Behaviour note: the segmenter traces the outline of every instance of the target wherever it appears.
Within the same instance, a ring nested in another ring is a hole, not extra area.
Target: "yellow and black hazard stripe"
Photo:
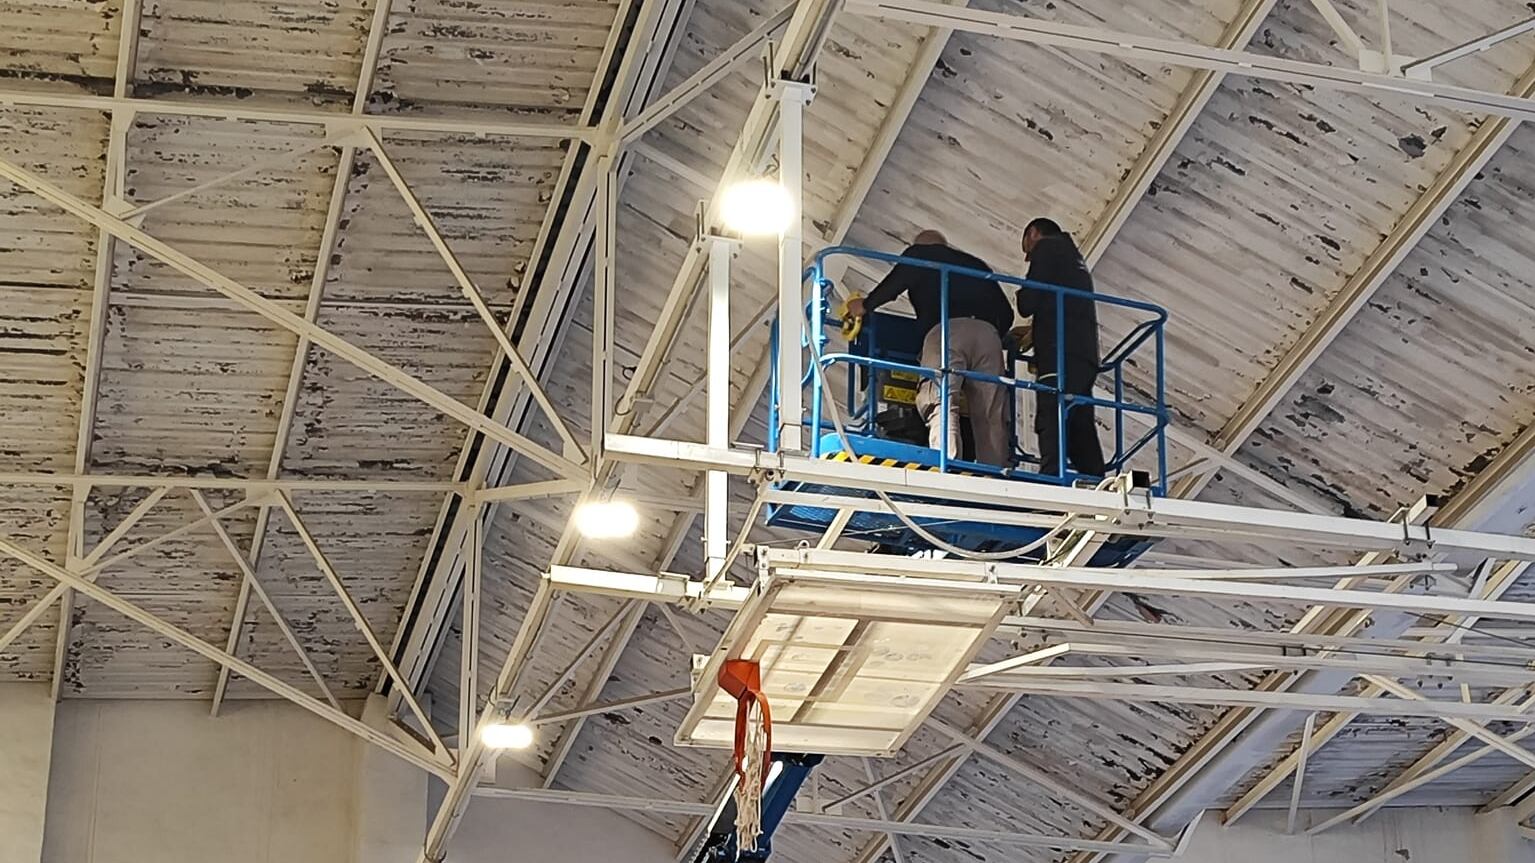
[[[932,464],[921,464],[921,462],[905,462],[900,459],[888,459],[877,456],[864,455],[857,458],[858,464],[874,464],[883,467],[903,467],[907,470],[926,470],[938,474],[938,465]],[[839,450],[821,458],[839,462],[853,461],[852,456],[847,455],[846,451]],[[968,470],[950,470],[950,473],[958,473],[967,476],[980,476]]]

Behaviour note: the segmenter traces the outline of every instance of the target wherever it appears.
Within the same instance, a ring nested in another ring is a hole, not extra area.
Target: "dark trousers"
[[[1102,476],[1106,468],[1092,405],[1067,401],[1068,412],[1065,421],[1067,462],[1073,471],[1092,476]],[[1040,449],[1042,475],[1055,475],[1059,470],[1059,444],[1057,438],[1057,396],[1053,393],[1037,392],[1035,423]],[[1091,395],[1097,377],[1097,363],[1067,357],[1063,389],[1066,394]],[[1055,374],[1042,368],[1036,381],[1047,385],[1055,383]]]

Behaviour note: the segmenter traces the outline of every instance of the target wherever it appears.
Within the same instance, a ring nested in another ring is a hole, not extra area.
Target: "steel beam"
[[[486,707],[481,712],[473,733],[467,741],[462,741],[456,774],[449,778],[447,790],[430,824],[419,860],[425,863],[438,863],[445,859],[446,846],[470,802],[471,793],[478,784],[487,750],[480,733],[497,715],[503,703],[516,693],[526,668],[526,661],[552,610],[555,596],[549,579],[545,577],[540,580],[495,684],[488,695]]]
[[[215,663],[230,665],[234,671],[318,716],[380,747],[403,760],[444,779],[452,777],[451,765],[436,760],[305,693],[247,662],[235,657],[103,588],[90,579],[69,571],[6,539],[0,537],[0,553],[13,558],[47,576]]]
[[[815,459],[779,453],[714,448],[683,441],[610,435],[606,448],[613,458],[690,470],[720,469],[743,475],[827,483],[906,496],[954,501],[990,508],[1038,510],[1072,515],[1074,526],[1134,535],[1226,538],[1252,542],[1268,541],[1420,553],[1432,550],[1461,550],[1499,559],[1535,559],[1535,539],[1446,528],[1272,510],[1108,491],[1014,482],[1005,479],[907,471],[901,468]]]
[[[1325,695],[1207,687],[1085,681],[1029,679],[1022,675],[996,675],[964,686],[1046,696],[1091,699],[1194,704],[1326,712],[1347,711],[1381,716],[1441,718],[1453,722],[1468,720],[1535,723],[1535,717],[1523,710],[1496,705],[1445,701],[1423,702],[1394,698],[1368,698],[1359,696]],[[1531,753],[1528,760],[1535,761],[1535,753]]]
[[[1109,851],[1137,851],[1143,854],[1164,855],[1168,853],[1164,848],[1138,843],[1105,843],[1066,836],[1049,836],[1021,831],[991,830],[919,823],[901,820],[877,819],[819,813],[791,809],[784,816],[784,824],[865,832],[1033,847]],[[660,800],[647,797],[632,797],[560,790],[479,786],[474,792],[476,796],[673,815],[691,815],[707,817],[714,813],[715,804]]]
[[[1308,834],[1320,833],[1344,822],[1364,815],[1407,793],[1464,767],[1489,754],[1500,751],[1494,747],[1486,746],[1443,764],[1405,783],[1376,795],[1369,799],[1310,828]],[[1502,738],[1508,743],[1513,744],[1523,740],[1535,733],[1535,725],[1527,725]]]
[[[1471,721],[1447,714],[1445,721],[1457,729],[1502,752],[1506,755],[1535,768],[1535,752],[1511,744],[1502,736],[1485,729],[1481,720]],[[1376,675],[1363,675],[1364,679],[1400,699],[1426,703],[1443,704],[1443,702],[1433,702],[1422,694],[1394,680]],[[1535,698],[1530,698],[1512,708],[1512,714],[1524,717],[1526,721],[1535,721],[1535,715],[1530,712],[1535,706]],[[1462,702],[1452,702],[1457,705],[1503,710],[1504,706],[1495,702],[1490,704],[1466,704]]]
[[[1026,16],[970,10],[958,11],[930,0],[848,0],[849,11],[908,23],[939,26],[1059,48],[1114,56],[1133,61],[1199,68],[1269,80],[1365,93],[1376,96],[1392,96],[1480,115],[1491,114],[1519,120],[1535,119],[1535,101],[1523,96],[1496,93],[1378,73],[1192,44],[1181,40],[1156,38],[1093,27],[1056,23]]]
[[[1348,22],[1343,17],[1331,0],[1311,0],[1311,4],[1322,17],[1351,54],[1351,58],[1357,62],[1366,48],[1364,41]]]
[[[461,264],[432,217],[399,170],[382,141],[372,130],[365,130],[363,134],[370,150],[411,212],[417,225],[423,230],[454,278],[465,298],[473,307],[498,344],[504,358],[508,361],[565,445],[567,458],[584,460],[585,453],[518,349],[511,341],[505,328],[488,307],[481,292]]]
[[[582,692],[581,703],[588,704],[598,699],[622,657],[625,648],[638,629],[646,606],[642,604],[635,604],[600,659],[593,675]],[[560,769],[573,751],[575,744],[586,719],[593,713],[583,710],[576,715],[565,717],[574,723],[562,731],[546,762],[541,782],[542,787],[548,788],[554,785]],[[540,723],[557,721],[559,716],[540,717]]]
[[[887,832],[886,837],[895,863],[907,863],[907,857],[896,834]],[[888,808],[882,792],[877,788],[872,791],[872,795],[878,817],[882,820],[890,820]],[[863,757],[862,763],[867,780],[872,783],[876,780],[871,759]]]
[[[385,673],[395,680],[397,685],[403,686],[399,672],[377,637],[362,610],[346,588],[340,576],[319,546],[286,493],[279,491],[277,501],[295,532],[309,553],[318,569],[325,578],[352,619],[354,625],[367,643],[380,663]],[[408,688],[403,688],[402,695],[420,725],[420,730],[433,745],[435,753],[451,760],[452,752],[437,733],[428,715]]]
[[[1151,134],[1136,161],[1123,178],[1106,208],[1096,219],[1082,240],[1083,253],[1090,268],[1099,262],[1117,235],[1224,80],[1225,72],[1196,69],[1167,115]],[[1242,4],[1225,28],[1216,44],[1221,49],[1238,49],[1247,46],[1278,0],[1243,0]]]
[[[72,545],[68,553],[71,558],[71,568],[83,570],[91,567],[158,503],[170,489],[158,488],[138,503],[135,507],[96,547],[89,555]],[[66,596],[72,596],[72,591],[60,585],[31,606],[4,634],[0,634],[0,651],[4,651],[11,643],[38,620],[54,601],[63,601]],[[56,657],[55,681],[59,680],[62,666]],[[53,695],[57,701],[58,688],[55,682]]]
[[[606,713],[680,699],[692,694],[692,688],[678,688],[604,702],[584,701],[579,707],[538,715],[530,720],[531,725],[540,725],[558,723],[602,713]]]
[[[341,706],[332,693],[323,676],[314,664],[299,638],[259,581],[253,568],[216,516],[215,512],[201,493],[194,489],[190,493],[198,507],[209,520],[210,526],[241,572],[240,594],[247,599],[252,592],[262,604],[321,692],[334,709],[341,710]],[[230,644],[236,643],[245,605],[239,602],[237,619],[231,624]],[[226,647],[226,651],[234,656],[234,651]],[[227,680],[227,676],[221,673],[221,679]],[[228,666],[221,666],[226,672]]]
[[[1294,773],[1294,778],[1288,812],[1286,833],[1292,834],[1295,832],[1296,820],[1304,782],[1308,756],[1311,746],[1316,717],[1315,712],[1307,715],[1301,736],[1301,741],[1297,751],[1298,761]]]
[[[108,298],[113,272],[115,245],[110,232],[97,231],[97,244],[79,415],[75,446],[74,473],[86,473],[90,463],[108,313]],[[131,88],[139,41],[141,8],[140,0],[122,0],[113,87],[113,97],[125,97]],[[132,112],[110,113],[110,122],[105,151],[102,202],[120,201],[124,198],[126,170],[126,134],[132,122]],[[66,590],[61,600],[51,687],[52,698],[59,699],[63,671],[69,658],[73,612],[73,593]],[[71,555],[76,554],[83,542],[85,510],[90,489],[77,487],[74,492],[70,513],[68,544]]]
[[[516,342],[537,374],[545,375],[560,352],[578,289],[588,271],[599,225],[608,211],[599,200],[608,175],[590,168],[606,153],[620,182],[625,174],[626,154],[607,154],[618,122],[639,112],[654,99],[669,70],[678,40],[671,36],[683,27],[694,0],[660,0],[642,4],[616,70],[602,65],[594,79],[581,121],[596,131],[595,145],[569,148],[509,317]],[[465,561],[462,554],[463,515],[451,496],[444,503],[407,605],[406,624],[399,627],[391,651],[408,680],[418,687],[428,680],[457,598]],[[528,390],[517,387],[506,358],[497,354],[479,400],[481,410],[518,429],[531,413],[532,401]],[[456,471],[470,490],[505,481],[515,465],[516,455],[472,432],[466,436]],[[599,120],[596,94],[610,93]],[[627,22],[615,20],[615,32]],[[613,80],[610,90],[605,83],[611,74]]]
[[[1069,654],[1130,659],[1177,659],[1181,663],[1165,666],[1173,674],[1180,668],[1192,670],[1187,662],[1241,665],[1245,668],[1289,669],[1327,669],[1396,676],[1450,676],[1459,681],[1498,686],[1535,685],[1535,669],[1498,661],[1487,662],[1446,658],[1424,659],[1386,654],[1382,651],[1352,652],[1330,649],[1308,650],[1289,647],[1267,647],[1245,643],[1237,632],[1226,643],[1205,645],[1161,641],[1153,637],[1115,637],[1111,640],[1068,641],[1054,646]],[[1119,676],[1141,676],[1151,673],[1145,665],[1032,668],[1038,660],[1035,653],[974,667],[959,677],[962,683],[1017,671],[1016,677]]]
[[[240,121],[323,126],[343,133],[359,130],[438,133],[521,138],[547,138],[584,140],[593,136],[594,130],[571,125],[530,122],[503,121],[483,118],[430,118],[396,114],[355,116],[349,113],[308,108],[262,108],[225,101],[215,102],[156,97],[106,96],[13,88],[0,88],[0,105],[174,116],[201,117]]]
[[[1505,41],[1535,29],[1535,17],[1531,17],[1488,34],[1462,43],[1454,47],[1407,63],[1402,66],[1403,74],[1414,77],[1430,74],[1433,69],[1440,65],[1477,53],[1487,50]]]
[[[117,563],[147,551],[165,542],[183,535],[206,524],[210,519],[202,518],[104,560],[97,560],[98,556],[111,546],[104,541],[97,547],[97,551],[73,562],[79,568],[70,570],[93,582],[101,572]],[[12,627],[0,636],[0,650],[12,643],[23,631],[35,623],[54,602],[61,600],[70,587],[62,583],[57,585],[32,605]],[[168,489],[157,489],[146,501],[141,503],[118,528],[124,533],[145,514]],[[227,515],[251,505],[259,504],[259,499],[248,499],[222,509],[219,515]]]
[[[734,71],[746,61],[758,56],[769,39],[788,24],[796,4],[791,2],[778,12],[766,18],[757,26],[637,115],[620,126],[617,133],[620,144],[628,144],[638,140],[648,131],[683,108]]]
[[[305,305],[304,320],[316,323],[338,244],[341,220],[356,158],[356,144],[349,142],[340,147],[323,227]],[[267,480],[276,480],[280,474],[308,363],[310,340],[300,334],[296,344],[266,473]],[[353,116],[361,116],[366,110],[394,0],[376,0],[350,111]],[[249,599],[250,585],[242,579],[227,648],[229,653],[237,655]],[[253,571],[259,568],[261,555],[267,538],[271,509],[264,506],[258,510],[248,562]],[[211,715],[218,716],[229,682],[229,669],[221,665],[210,708]]]
[[[1279,363],[1215,436],[1210,444],[1223,454],[1232,457],[1261,426],[1276,407],[1393,274],[1399,265],[1441,218],[1514,133],[1519,123],[1504,117],[1492,117],[1483,122],[1430,185],[1350,277],[1322,313],[1308,327],[1297,343],[1284,353]],[[1213,475],[1186,478],[1174,491],[1182,496],[1194,496],[1208,484]],[[1516,82],[1511,92],[1520,97],[1535,95],[1535,65]]]
[[[461,603],[459,700],[458,733],[458,752],[461,759],[474,732],[474,725],[479,711],[478,684],[480,636],[480,611],[483,568],[483,521],[485,513],[478,502],[470,503],[468,527],[464,537],[464,550],[465,568]]]
[[[1069,800],[1084,810],[1139,836],[1152,845],[1164,845],[1169,851],[1173,845],[1166,839],[1124,817],[1112,805],[1096,798],[1036,767],[987,743],[982,739],[972,739],[970,735],[938,719],[930,719],[927,724],[986,758],[1050,792],[1058,798]]]
[[[1383,787],[1382,793],[1394,791],[1402,786],[1413,782],[1426,773],[1434,769],[1474,736],[1467,729],[1456,729],[1432,749],[1394,777]],[[1521,706],[1527,710],[1535,708],[1535,698],[1530,687],[1504,690],[1490,701],[1494,704],[1502,705],[1522,701]],[[1483,807],[1483,811],[1490,811],[1512,800],[1501,800],[1501,795]],[[1379,809],[1371,808],[1358,815],[1355,820],[1363,820]],[[1490,754],[1493,748],[1489,747],[1483,754]]]
[[[0,472],[0,486],[52,487],[57,488],[156,488],[242,491],[249,495],[264,494],[278,491],[303,492],[317,491],[336,492],[378,492],[395,493],[458,492],[463,488],[460,483],[445,481],[389,480],[333,480],[300,478],[262,479],[201,475],[140,475],[97,473],[69,474],[38,472]]]
[[[369,352],[292,313],[265,297],[136,227],[79,198],[10,161],[0,160],[0,175],[53,204],[135,246],[168,266],[224,295],[280,327],[305,337],[345,360],[453,418],[519,451],[564,477],[583,474],[581,466],[506,427]]]
[[[1257,783],[1223,813],[1222,820],[1225,825],[1234,823],[1283,782],[1291,773],[1300,769],[1304,757],[1300,750],[1314,751],[1332,739],[1356,718],[1359,714],[1343,713],[1330,717],[1320,730],[1303,738],[1302,745],[1273,768]],[[1480,598],[1496,599],[1517,581],[1528,565],[1523,563],[1512,563],[1501,566],[1495,575],[1486,582],[1481,590],[1472,594]],[[1442,621],[1434,627],[1439,640],[1447,640],[1454,634],[1463,631],[1450,621]],[[1444,759],[1439,757],[1423,768],[1421,760],[1401,775],[1421,773]],[[1368,696],[1379,694],[1380,687],[1369,686],[1361,693]],[[1433,641],[1425,638],[1423,652],[1428,653],[1433,645]]]

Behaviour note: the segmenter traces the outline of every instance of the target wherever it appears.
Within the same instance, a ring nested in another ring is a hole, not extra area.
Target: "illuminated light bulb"
[[[721,218],[727,228],[743,236],[781,235],[796,216],[793,203],[787,190],[777,181],[768,179],[753,179],[735,183],[725,191],[721,204]]]
[[[638,528],[639,515],[633,504],[623,500],[609,500],[586,503],[576,509],[573,516],[578,532],[590,539],[617,539],[632,536]]]
[[[514,749],[518,750],[530,748],[534,741],[534,731],[530,726],[520,723],[497,722],[485,726],[481,733],[481,740],[490,749]]]

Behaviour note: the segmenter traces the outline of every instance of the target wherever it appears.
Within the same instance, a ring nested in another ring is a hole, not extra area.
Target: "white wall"
[[[1508,809],[1481,817],[1467,809],[1403,808],[1387,809],[1358,825],[1343,825],[1312,837],[1304,835],[1305,828],[1337,813],[1331,812],[1300,812],[1295,836],[1286,833],[1287,812],[1272,810],[1256,810],[1231,827],[1220,826],[1218,810],[1207,813],[1180,863],[1535,863],[1535,844],[1518,836]]]
[[[0,685],[0,863],[38,863],[43,845],[43,817],[48,788],[54,705],[48,684],[17,683]]]
[[[603,809],[570,807],[494,798],[478,798],[471,804],[449,847],[448,863],[610,863],[673,863],[677,851],[671,843],[618,814]],[[495,784],[511,787],[539,787],[538,775],[504,757],[495,770]],[[432,795],[434,805],[441,795],[440,787]]]
[[[343,863],[352,859],[355,769],[360,743],[347,733],[285,702],[229,702],[219,718],[210,718],[205,701],[65,701],[58,709],[44,855],[44,863],[206,863]]]
[[[29,702],[0,692],[0,776],[13,779],[10,757],[21,756],[33,764],[31,784],[17,783],[15,802],[31,801],[32,810],[10,813],[9,798],[0,798],[0,863],[39,863],[61,863],[416,863],[434,799],[423,772],[284,701],[228,701],[219,718],[210,718],[206,701],[64,701],[56,710],[51,777],[48,771],[48,716],[53,708],[44,685]],[[627,863],[672,863],[671,844],[615,813],[485,798],[475,799],[448,850],[451,863],[583,863],[619,859]],[[508,761],[496,775],[499,785],[536,785],[538,777]],[[13,835],[24,836],[29,828],[37,835],[29,856],[6,856]],[[30,716],[35,731],[24,740],[10,729],[23,707]],[[375,720],[381,703],[373,699],[363,713],[364,721]],[[46,832],[40,816],[47,789]]]

